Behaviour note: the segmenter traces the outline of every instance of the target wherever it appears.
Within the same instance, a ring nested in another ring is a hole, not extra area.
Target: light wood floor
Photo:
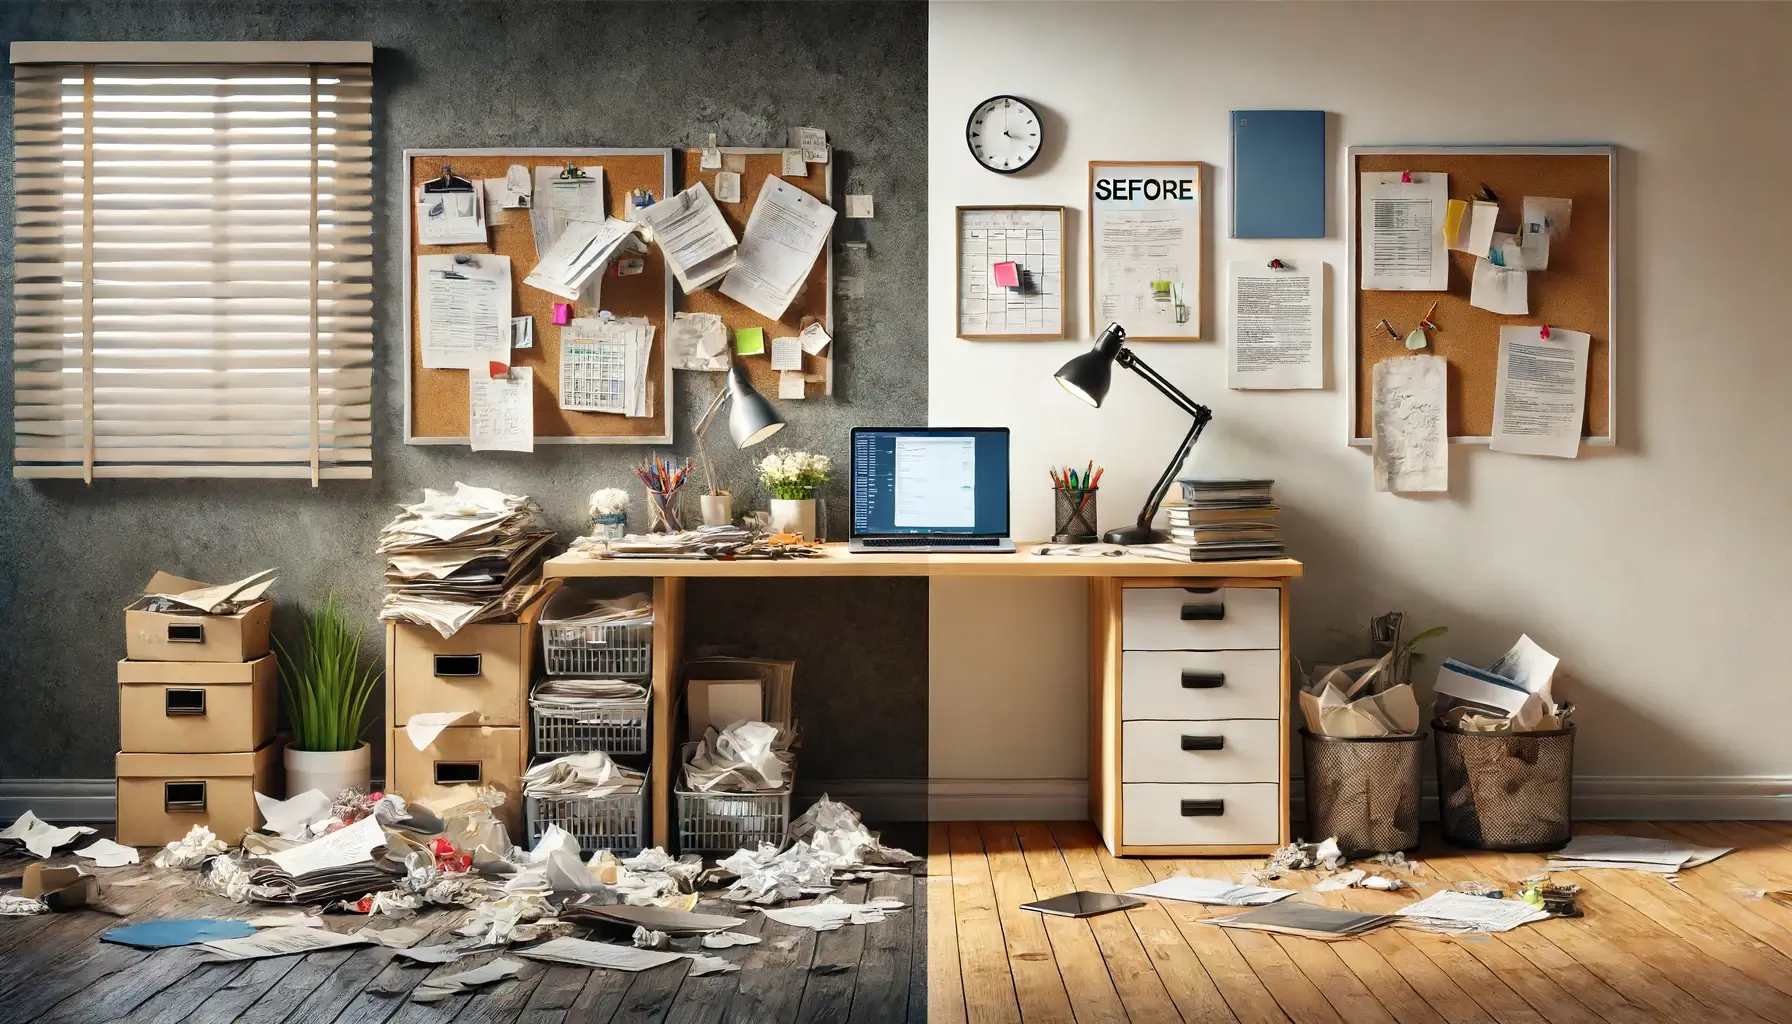
[[[1088,823],[934,823],[929,836],[928,1018],[934,1022],[1096,1021],[1395,1022],[1610,1024],[1663,1021],[1792,1022],[1792,908],[1754,897],[1751,890],[1792,887],[1792,823],[1580,823],[1576,830],[1679,838],[1739,848],[1717,862],[1680,874],[1677,884],[1642,872],[1596,871],[1562,876],[1583,886],[1584,919],[1553,919],[1492,936],[1455,938],[1396,928],[1338,942],[1223,930],[1198,922],[1239,911],[1167,902],[1079,921],[1019,911],[1020,904],[1080,888],[1117,892],[1177,873],[1233,876],[1256,863],[1250,860],[1112,859]],[[1354,909],[1385,911],[1461,879],[1510,883],[1536,872],[1544,858],[1450,849],[1430,834],[1418,854],[1417,892],[1334,891],[1303,897]],[[1285,880],[1289,888],[1306,888],[1317,878],[1308,873]]]

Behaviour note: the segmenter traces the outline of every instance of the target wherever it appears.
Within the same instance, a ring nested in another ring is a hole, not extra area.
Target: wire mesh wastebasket
[[[549,598],[540,620],[547,673],[551,676],[581,676],[591,678],[640,679],[651,675],[652,616],[618,621],[590,621],[586,619],[597,607],[597,599],[592,595],[566,586]]]
[[[647,845],[647,805],[651,788],[649,779],[644,778],[637,793],[619,793],[596,797],[524,797],[529,846],[533,847],[550,825],[558,825],[578,841],[582,854],[587,857],[598,850],[610,850],[619,857],[635,856]]]
[[[649,700],[645,698],[636,703],[599,706],[559,700],[551,697],[531,697],[530,702],[536,755],[557,756],[600,750],[613,755],[641,755],[648,751],[647,729]]]
[[[1351,857],[1408,850],[1418,846],[1420,838],[1420,808],[1423,735],[1349,738],[1317,735],[1304,728],[1301,732],[1305,763],[1305,791],[1307,834],[1315,838],[1335,836],[1344,855]]]
[[[679,852],[731,852],[742,849],[756,850],[761,843],[782,846],[788,831],[791,791],[788,783],[783,790],[763,793],[699,792],[680,786],[676,788]]]
[[[1575,727],[1535,732],[1468,732],[1450,726],[1440,720],[1432,725],[1436,738],[1439,810],[1444,838],[1453,844],[1483,849],[1519,852],[1539,852],[1561,848],[1571,837],[1572,758]]]

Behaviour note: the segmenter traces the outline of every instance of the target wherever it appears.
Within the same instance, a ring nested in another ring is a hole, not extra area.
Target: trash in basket
[[[522,777],[527,826],[532,844],[551,825],[557,825],[577,839],[581,849],[587,855],[600,849],[633,853],[646,846],[647,775],[618,766],[605,752],[591,751],[532,764]]]
[[[1334,837],[1345,857],[1410,850],[1418,846],[1420,837],[1420,806],[1424,734],[1349,738],[1317,735],[1308,729],[1301,729],[1305,767],[1305,791],[1307,834]]]
[[[653,623],[651,598],[642,592],[609,599],[573,586],[564,586],[548,599],[540,620],[547,673],[551,676],[583,676],[605,678],[644,678],[651,674],[652,627]]]
[[[1433,725],[1436,738],[1439,811],[1445,840],[1461,846],[1517,852],[1537,852],[1559,848],[1571,838],[1572,765],[1574,725],[1547,731],[1468,731],[1440,718]]]
[[[620,680],[550,679],[535,687],[530,700],[536,754],[542,756],[569,754],[598,750],[614,755],[640,755],[648,752],[647,724],[650,699],[646,685]]]

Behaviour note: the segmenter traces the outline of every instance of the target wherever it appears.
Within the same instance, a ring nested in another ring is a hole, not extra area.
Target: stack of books
[[[1272,497],[1273,481],[1245,479],[1188,479],[1180,481],[1182,501],[1164,505],[1171,539],[1168,543],[1153,546],[1165,556],[1205,562],[1285,557],[1285,549],[1279,537],[1277,518],[1279,510]]]

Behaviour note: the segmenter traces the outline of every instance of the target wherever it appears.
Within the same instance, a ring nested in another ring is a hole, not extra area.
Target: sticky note
[[[737,172],[723,171],[717,174],[715,180],[715,199],[720,202],[737,203],[741,202],[741,174]]]
[[[572,318],[572,305],[568,303],[554,303],[553,308],[552,320],[555,325],[565,326],[570,325]]]
[[[804,399],[806,384],[804,374],[800,371],[785,370],[780,372],[778,398],[783,399]]]
[[[845,216],[850,219],[872,219],[874,215],[874,204],[872,195],[848,194],[845,197]]]
[[[1443,227],[1443,235],[1447,245],[1454,245],[1459,234],[1462,221],[1466,213],[1467,204],[1465,200],[1453,200],[1447,201],[1446,214]]]
[[[832,340],[820,323],[811,323],[801,331],[797,339],[803,351],[813,355],[819,355]]]
[[[723,153],[723,169],[730,172],[741,173],[747,171],[747,158],[745,154],[733,153]]]
[[[803,367],[803,350],[798,337],[775,337],[771,344],[771,364],[773,369],[802,371]]]
[[[1019,268],[1017,263],[1012,261],[1004,261],[993,264],[992,269],[995,282],[999,287],[1010,288],[1018,288],[1020,285]]]
[[[765,340],[763,328],[754,328],[738,329],[735,334],[735,344],[737,355],[751,355],[762,354],[765,350]]]
[[[720,148],[706,147],[701,150],[700,165],[700,170],[720,170],[723,166],[722,154]]]
[[[781,175],[785,177],[807,177],[807,163],[804,159],[802,149],[786,149],[782,151]]]

